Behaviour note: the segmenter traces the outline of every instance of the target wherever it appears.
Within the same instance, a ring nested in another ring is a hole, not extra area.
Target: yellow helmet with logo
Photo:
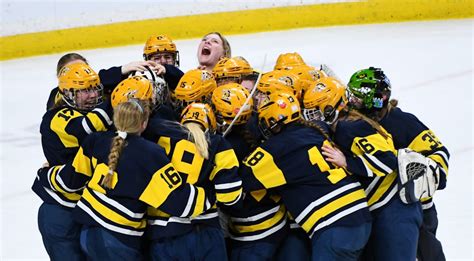
[[[220,59],[216,65],[213,70],[213,74],[217,82],[222,79],[229,78],[234,78],[238,81],[242,80],[242,76],[249,75],[253,74],[254,72],[253,68],[250,65],[246,59],[240,56],[229,58],[224,57]]]
[[[229,83],[218,87],[213,91],[212,96],[212,104],[215,110],[218,126],[218,131],[222,133],[226,130],[228,125],[232,122],[239,112],[241,111],[239,118],[235,120],[234,124],[237,125],[243,124],[247,122],[251,116],[253,104],[253,99],[250,99],[248,103],[244,106],[245,102],[250,95],[247,89],[241,85],[236,83]]]
[[[304,107],[303,112],[303,117],[307,120],[322,120],[332,124],[336,120],[340,111],[347,103],[347,99],[345,94],[346,88],[341,82],[334,78],[330,77],[326,77],[318,80],[314,85],[305,92],[303,99],[303,103]]]
[[[113,108],[114,108],[121,103],[129,101],[130,99],[134,99],[148,101],[152,102],[156,99],[152,96],[154,95],[153,86],[149,80],[142,76],[134,76],[121,81],[113,91],[111,95],[111,103]]]
[[[299,78],[294,74],[288,71],[273,70],[262,75],[259,82],[258,81],[257,90],[261,93],[263,93],[268,95],[272,93],[285,92],[290,92],[298,98],[300,94],[302,89],[302,84]]]
[[[313,84],[320,78],[320,74],[319,74],[317,69],[311,66],[307,65],[301,65],[299,66],[295,66],[287,71],[295,75],[300,79],[302,90],[304,91],[307,89]]]
[[[181,123],[184,124],[188,122],[194,122],[200,124],[205,129],[203,130],[208,130],[212,132],[216,129],[216,118],[214,112],[208,104],[200,103],[191,103],[184,109],[181,115]]]
[[[214,78],[211,73],[205,70],[194,69],[187,72],[183,75],[175,89],[172,94],[172,98],[176,109],[181,110],[189,104],[193,102],[208,102],[210,97],[211,92],[217,87]]]
[[[175,43],[173,42],[171,38],[166,35],[160,34],[162,35],[154,35],[148,38],[145,44],[143,54],[145,60],[149,60],[149,56],[153,54],[158,53],[164,52],[173,54],[174,55],[175,65],[179,67],[179,52],[176,47]]]
[[[263,135],[267,138],[279,130],[277,127],[280,127],[300,119],[301,115],[301,111],[299,103],[295,96],[293,94],[282,92],[284,93],[274,93],[268,96],[268,98],[259,106],[258,111],[259,127]]]
[[[102,93],[103,89],[98,74],[88,65],[84,63],[74,63],[63,67],[58,74],[58,87],[63,99],[69,106],[80,109],[88,110],[92,109],[102,101]],[[97,92],[97,98],[86,104],[79,104],[77,100],[77,92]]]
[[[276,63],[274,67],[274,70],[287,70],[297,66],[306,65],[306,64],[301,56],[301,55],[296,52],[292,53],[288,53],[280,54],[277,59]]]

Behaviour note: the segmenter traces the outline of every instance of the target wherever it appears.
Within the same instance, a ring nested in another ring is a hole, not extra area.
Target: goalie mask
[[[260,130],[264,137],[268,139],[271,136],[279,132],[283,126],[300,119],[300,107],[299,103],[294,95],[287,93],[274,93],[269,96],[266,100],[262,102],[258,109],[258,125]]]
[[[128,78],[119,83],[112,93],[111,96],[111,103],[113,108],[114,108],[121,103],[126,102],[132,99],[147,101],[154,101],[154,93],[152,83],[147,79],[141,76],[134,76],[129,78]]]
[[[156,74],[155,71],[154,71],[147,66],[145,66],[146,70],[142,72],[138,71],[136,71],[132,72],[129,76],[129,78],[133,78],[135,76],[140,76],[145,78],[151,82],[153,87],[153,95],[154,99],[152,102],[155,108],[159,107],[162,104],[166,102],[169,98],[168,86],[164,79]]]
[[[99,76],[97,74],[89,65],[82,63],[75,63],[63,67],[58,74],[58,87],[64,101],[68,105],[79,110],[89,111],[93,109],[102,102],[103,88],[100,82]]]
[[[309,121],[320,120],[324,121],[329,124],[333,123],[337,120],[339,113],[347,103],[347,100],[345,94],[346,90],[345,86],[336,79],[331,77],[327,77],[317,81],[312,87],[305,92],[303,99],[303,106],[304,104],[303,115],[304,119]]]
[[[379,110],[387,106],[391,93],[391,85],[389,80],[381,69],[379,68],[370,67],[370,68],[358,71],[352,75],[348,84],[348,95],[349,105],[357,109]]]
[[[179,67],[179,52],[177,49],[175,44],[172,39],[165,35],[154,35],[149,37],[146,42],[144,48],[143,55],[145,60],[153,60],[157,61],[152,57],[155,55],[162,55],[165,60],[167,61],[166,64],[175,65],[173,66]],[[157,58],[155,59],[159,60],[163,57],[159,57],[159,59]],[[157,63],[163,64],[161,61]],[[172,57],[167,57],[168,54]]]
[[[191,103],[184,109],[181,115],[181,125],[190,122],[194,122],[200,124],[203,128],[204,131],[208,131],[214,133],[216,129],[216,118],[214,113],[211,108],[208,104],[200,103]]]
[[[210,99],[210,96],[213,90],[217,87],[214,78],[211,73],[205,70],[194,69],[187,72],[183,75],[174,91],[171,96],[173,105],[177,111],[181,112],[183,108],[190,104],[194,102],[199,102],[208,103]]]
[[[239,118],[235,120],[234,124],[239,125],[247,123],[251,116],[253,104],[253,99],[250,99],[248,103],[244,106],[245,102],[249,96],[249,92],[242,85],[235,83],[230,83],[218,87],[213,91],[211,101],[212,99],[212,104],[215,110],[217,122],[217,129],[220,133],[224,133],[228,127],[240,111],[241,111]]]

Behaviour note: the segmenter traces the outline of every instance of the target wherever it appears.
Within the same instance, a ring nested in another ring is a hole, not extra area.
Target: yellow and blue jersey
[[[47,111],[42,120],[40,128],[43,152],[50,166],[66,164],[72,161],[79,148],[79,144],[83,141],[86,136],[94,132],[108,130],[112,125],[111,117],[112,111],[110,103],[104,103],[90,112],[82,112],[67,106],[54,109]],[[58,193],[46,187],[41,186],[37,179],[35,180],[32,189],[44,202],[52,204],[59,204],[66,207],[73,208],[80,197],[80,193]]]
[[[229,215],[230,220],[229,225],[229,235],[231,239],[242,242],[268,241],[276,244],[286,235],[289,227],[287,221],[287,212],[280,196],[268,193],[267,189],[263,189],[258,191],[254,191],[246,195],[242,203],[235,207],[223,207],[222,210]],[[242,125],[234,126],[232,130],[225,138],[233,146],[240,163],[251,152],[249,144],[242,138],[241,129],[246,127]]]
[[[240,201],[242,193],[242,182],[238,174],[239,163],[232,147],[219,135],[209,135],[210,144],[209,149],[209,159],[207,160],[200,156],[194,143],[188,140],[188,135],[179,124],[156,118],[150,119],[150,121],[146,131],[142,134],[145,138],[158,144],[165,150],[166,154],[182,177],[185,182],[203,187],[207,190],[214,191],[217,202],[229,206],[235,204]],[[193,226],[199,224],[217,227],[220,227],[217,209],[215,203],[211,209],[196,217],[188,218],[180,218],[158,210],[152,209],[148,210],[149,234],[151,239],[165,238],[184,234],[192,230]]]
[[[374,210],[387,204],[394,196],[398,196],[397,175],[398,164],[397,160],[396,153],[391,135],[385,130],[381,128],[386,137],[382,135],[368,123],[362,120],[358,120],[350,121],[338,121],[334,135],[335,141],[346,155],[347,169],[350,173],[356,175],[361,184],[365,189],[370,210]]]
[[[398,108],[392,108],[379,123],[392,135],[395,149],[409,148],[430,158],[438,164],[440,168],[440,180],[439,189],[445,188],[448,174],[449,163],[448,163],[450,155],[447,149],[440,141],[436,135],[415,116],[412,114],[405,112]],[[423,209],[430,208],[433,204],[431,198],[422,198],[422,205]]]
[[[294,123],[287,126],[278,134],[272,137],[263,143],[247,157],[243,164],[241,173],[245,191],[250,192],[265,189],[280,196],[288,211],[295,220],[311,237],[320,233],[329,227],[338,226],[355,226],[370,221],[370,216],[365,195],[360,183],[354,180],[341,168],[336,168],[324,160],[321,150],[323,143],[329,144],[320,133],[313,129]]]
[[[116,133],[108,132],[90,134],[82,144],[72,163],[41,170],[39,175],[43,185],[48,186],[58,192],[70,192],[79,191],[87,184],[83,191],[82,196],[73,212],[74,219],[79,223],[91,226],[101,226],[114,233],[117,237],[126,241],[143,235],[147,226],[146,211],[148,206],[182,218],[193,216],[197,216],[212,206],[204,189],[185,183],[166,156],[162,148],[153,143],[135,135],[128,135],[125,146],[121,152],[116,169],[113,175],[111,190],[100,185],[104,177],[108,174],[109,170],[107,163],[111,145]]]

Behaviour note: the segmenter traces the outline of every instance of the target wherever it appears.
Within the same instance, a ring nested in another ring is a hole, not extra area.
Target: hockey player
[[[212,91],[216,88],[216,82],[212,74],[206,70],[196,69],[192,69],[184,74],[175,90],[171,94],[171,99],[174,108],[176,112],[181,113],[184,108],[188,105],[194,102],[205,103],[209,103]]]
[[[260,127],[267,140],[254,150],[244,161],[242,172],[242,177],[245,191],[253,191],[261,189],[271,189],[282,197],[283,202],[294,219],[306,232],[311,239],[312,247],[312,260],[357,260],[363,248],[369,237],[371,228],[370,217],[364,192],[360,184],[352,179],[343,168],[334,168],[325,161],[320,151],[322,146],[329,143],[326,131],[319,126],[303,121],[300,117],[300,107],[295,95],[286,93],[276,93],[270,95],[268,99],[259,106],[258,114]]]
[[[217,86],[219,86],[228,83],[236,83],[240,84],[246,88],[250,93],[254,86],[256,81],[258,77],[258,73],[252,68],[246,59],[240,56],[229,58],[225,57],[219,60],[212,72],[216,80]]]
[[[140,137],[141,132],[146,128],[149,112],[149,105],[142,101],[133,99],[128,101],[120,103],[114,108],[114,123],[117,129],[117,134],[110,132],[96,133],[88,136],[82,144],[72,163],[65,166],[52,167],[49,171],[40,170],[40,178],[58,182],[61,188],[68,191],[79,191],[87,184],[77,205],[73,212],[74,219],[83,226],[81,233],[81,246],[90,260],[114,260],[118,259],[133,260],[144,260],[142,239],[147,223],[145,213],[148,206],[182,217],[195,216],[205,211],[209,204],[203,189],[184,182],[166,156],[164,150],[155,144]],[[187,206],[195,206],[192,210]]]
[[[433,182],[430,193],[414,192],[419,195],[413,200],[421,200],[423,211],[423,223],[421,227],[418,243],[418,260],[445,260],[441,244],[436,238],[436,231],[438,222],[436,210],[431,197],[436,189],[443,189],[446,185],[446,180],[448,172],[448,167],[449,153],[447,149],[440,141],[437,136],[414,115],[403,111],[397,107],[398,100],[392,100],[388,103],[384,102],[382,106],[377,112],[377,118],[380,118],[379,123],[392,135],[395,148],[400,149],[408,148],[423,155],[428,163],[427,171],[434,173],[436,179],[428,179],[418,178],[415,182],[427,184]],[[385,75],[381,69],[371,67],[367,69],[360,71],[353,76],[350,81],[349,86],[352,96],[351,103],[355,103],[356,99],[369,105],[368,101],[380,98],[380,93],[372,90],[365,94],[361,93],[362,88],[366,86],[375,85],[380,81],[380,74]],[[399,161],[402,156],[399,152]],[[369,78],[374,74],[374,79]],[[384,95],[390,96],[390,92]],[[363,107],[364,105],[357,103],[358,105]],[[422,185],[416,188],[421,189]]]
[[[143,55],[145,61],[150,60],[162,65],[168,64],[169,65],[173,65],[177,67],[180,65],[179,61],[179,52],[176,47],[176,45],[171,38],[166,35],[153,35],[148,38],[145,44]]]
[[[310,92],[306,93],[305,98],[312,95],[316,102],[312,105],[320,111],[314,114],[331,124],[335,141],[342,151],[327,146],[323,146],[323,154],[329,162],[346,169],[361,182],[365,190],[373,220],[371,236],[364,252],[363,260],[416,260],[416,244],[418,237],[418,230],[421,223],[421,207],[419,202],[404,204],[398,194],[398,172],[397,153],[392,135],[379,124],[378,111],[387,103],[390,96],[390,83],[384,74],[379,70],[368,69],[355,73],[351,79],[348,90],[350,99],[347,103],[344,86],[336,80],[319,81]],[[370,79],[366,83],[354,82],[355,79]],[[353,91],[364,94],[355,99]],[[374,97],[365,96],[371,93]],[[350,156],[344,157],[343,153]],[[363,102],[359,104],[364,96]],[[349,107],[345,106],[349,103]]]
[[[242,204],[238,207],[222,208],[224,212],[230,215],[228,227],[230,239],[230,260],[269,260],[273,259],[278,246],[282,240],[287,234],[288,228],[285,205],[283,205],[279,196],[270,194],[265,189],[248,194],[245,198]],[[246,127],[252,114],[253,101],[250,99],[248,104],[244,106],[244,104],[250,94],[244,87],[236,83],[229,83],[218,87],[214,91],[212,97],[212,105],[216,112],[217,126],[218,133],[223,134],[240,111],[241,111],[239,118],[235,120],[232,128],[225,137],[233,147],[240,163],[258,144]]]
[[[292,53],[283,53],[278,56],[276,63],[274,67],[274,70],[289,70],[295,67],[303,65],[307,65],[306,64],[300,54],[296,52]]]
[[[85,63],[78,62],[63,66],[58,75],[58,84],[61,98],[43,117],[40,127],[43,151],[50,166],[65,164],[71,162],[79,148],[79,144],[89,134],[96,131],[104,131],[111,127],[111,109],[108,103],[102,103],[101,108],[96,107],[102,100],[102,87],[98,75]],[[42,186],[39,180],[35,179],[32,189],[43,201],[38,213],[38,223],[45,247],[51,260],[83,260],[84,257],[80,249],[79,242],[80,225],[74,222],[71,217],[72,209],[81,195],[71,191],[58,192]]]
[[[215,192],[216,198],[219,203],[228,206],[233,205],[240,201],[242,189],[240,178],[237,174],[239,163],[232,148],[221,136],[214,134],[216,126],[215,116],[209,105],[200,103],[192,103],[186,107],[182,113],[181,126],[170,122],[148,127],[146,135],[147,139],[157,143],[164,148],[171,161],[185,182],[207,188]],[[224,238],[220,225],[216,205],[212,203],[212,209],[194,218],[181,218],[174,215],[153,209],[149,209],[148,214],[149,224],[148,233],[152,241],[150,247],[150,254],[153,260],[226,260],[227,256]]]
[[[202,39],[198,47],[197,56],[199,64],[198,69],[205,70],[211,72],[220,59],[224,57],[231,58],[231,48],[229,43],[225,37],[221,33],[217,32],[212,32],[205,35]]]

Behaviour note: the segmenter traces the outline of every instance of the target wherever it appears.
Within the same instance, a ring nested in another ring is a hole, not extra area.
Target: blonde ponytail
[[[129,100],[131,101],[123,102],[114,108],[114,112],[113,121],[118,131],[118,136],[113,138],[110,151],[108,158],[108,165],[109,171],[102,181],[101,186],[109,189],[113,188],[113,176],[117,166],[120,155],[124,147],[127,145],[126,140],[127,134],[139,134],[142,129],[144,122],[148,120],[149,113],[149,109],[146,103],[138,100]]]
[[[192,141],[195,145],[197,149],[200,156],[206,159],[209,159],[209,143],[205,133],[202,129],[202,127],[200,124],[193,122],[188,122],[184,124],[184,127],[189,131],[188,135],[188,139]]]

